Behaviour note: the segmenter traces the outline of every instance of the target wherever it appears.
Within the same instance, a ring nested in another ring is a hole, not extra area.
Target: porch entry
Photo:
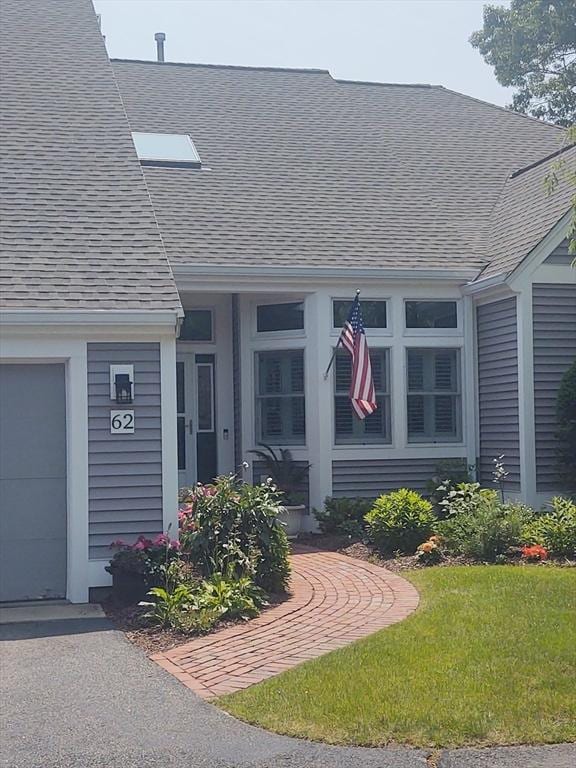
[[[178,453],[179,487],[190,486],[198,482],[205,483],[210,482],[218,474],[217,449],[215,391],[215,354],[201,354],[191,351],[177,352],[177,419]]]

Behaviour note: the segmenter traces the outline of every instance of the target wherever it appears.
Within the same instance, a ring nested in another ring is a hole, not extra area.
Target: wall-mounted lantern
[[[110,365],[110,399],[118,404],[131,404],[134,399],[134,365]]]
[[[132,383],[130,380],[129,374],[125,373],[117,373],[114,378],[115,398],[117,404],[130,404],[133,402]]]

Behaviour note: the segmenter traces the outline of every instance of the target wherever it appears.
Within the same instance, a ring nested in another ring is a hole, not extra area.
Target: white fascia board
[[[209,284],[224,289],[237,291],[244,283],[248,289],[253,289],[255,284],[265,282],[269,285],[284,284],[289,280],[322,282],[327,280],[348,282],[355,279],[384,280],[426,280],[451,281],[465,283],[477,276],[479,270],[475,268],[449,269],[365,268],[350,267],[282,266],[253,266],[247,267],[212,265],[173,265],[173,273],[180,291],[189,289],[194,290]]]

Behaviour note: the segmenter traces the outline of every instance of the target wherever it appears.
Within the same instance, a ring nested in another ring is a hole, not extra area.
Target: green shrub
[[[367,514],[365,518],[368,525],[368,532],[371,539],[381,551],[386,552],[400,551],[406,553],[413,553],[419,545],[431,534],[435,518],[432,511],[432,505],[415,491],[403,488],[388,494],[383,495],[376,500],[373,507]]]
[[[374,499],[356,498],[342,498],[326,497],[323,511],[314,510],[314,514],[319,524],[320,530],[325,533],[346,535],[352,538],[361,538],[365,529],[365,517],[374,504]]]
[[[560,474],[567,489],[576,490],[576,359],[565,373],[560,384],[557,397],[557,421],[558,427],[556,436],[558,441],[558,454]]]
[[[492,490],[474,490],[467,504],[464,498],[467,489],[461,489],[460,496],[452,500],[451,513],[448,518],[437,523],[436,531],[442,538],[445,549],[451,553],[463,555],[485,562],[495,562],[509,551],[511,547],[519,546],[522,542],[522,530],[533,515],[533,511],[524,505],[513,502],[500,503],[498,491]]]
[[[184,504],[180,511],[181,543],[183,553],[190,558],[206,577],[216,573],[224,574],[228,578],[247,577],[268,592],[285,592],[290,572],[289,561],[289,546],[285,528],[278,518],[281,504],[279,493],[270,484],[252,485],[241,482],[234,476],[221,476],[210,486],[199,485],[182,495]]]
[[[555,497],[551,501],[552,510],[538,517],[523,528],[522,535],[524,543],[531,545],[536,544],[543,546],[552,556],[559,557],[576,558],[576,504],[567,498]]]
[[[445,500],[450,491],[454,490],[459,484],[472,482],[472,474],[474,467],[468,465],[465,459],[443,460],[437,464],[435,468],[435,475],[427,482],[427,495],[433,507],[433,510],[438,517],[442,518],[445,514],[445,510],[441,503]]]
[[[441,516],[446,518],[463,513],[469,513],[473,512],[481,505],[485,502],[498,501],[499,494],[497,490],[481,488],[479,483],[472,483],[466,482],[457,484],[454,488],[449,489],[446,494],[439,504],[442,510]]]

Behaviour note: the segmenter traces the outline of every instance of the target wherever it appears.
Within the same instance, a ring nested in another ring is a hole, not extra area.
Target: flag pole
[[[324,374],[324,380],[327,379],[330,371],[334,362],[336,354],[338,350],[339,345],[341,344],[342,335],[341,333],[339,338],[330,360],[327,368]],[[356,292],[355,299],[359,298],[360,293],[360,289],[357,289]]]

